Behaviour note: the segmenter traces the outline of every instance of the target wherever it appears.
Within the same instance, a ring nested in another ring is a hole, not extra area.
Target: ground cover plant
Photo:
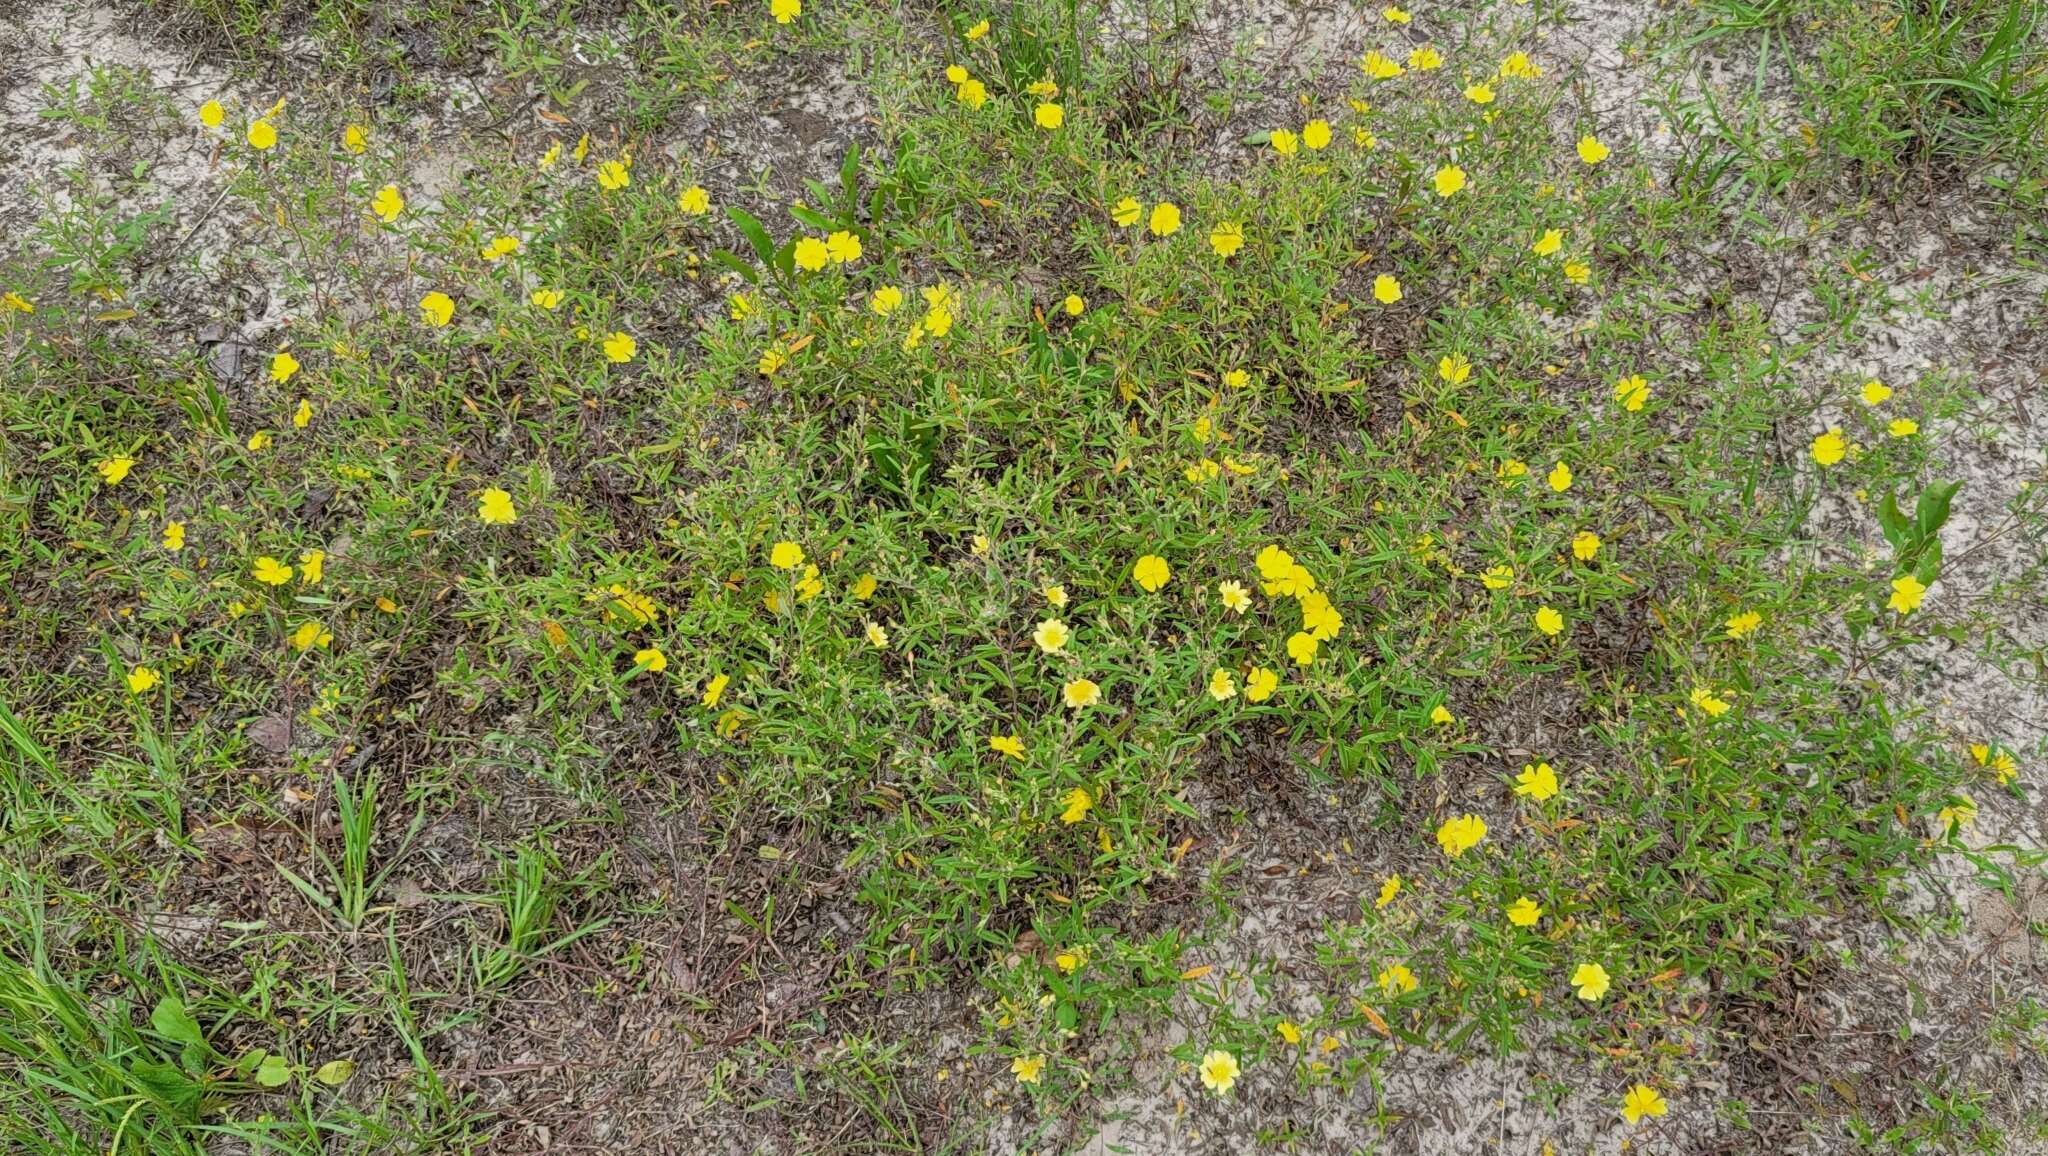
[[[168,0],[148,7],[24,6],[3,69],[13,153],[0,260],[0,630],[0,1128],[22,1152],[734,1151],[2031,1151],[2048,1143],[2042,827],[2043,509],[2042,41],[2031,4],[1720,3],[1623,13],[1559,3],[1400,6],[737,3],[381,6]]]

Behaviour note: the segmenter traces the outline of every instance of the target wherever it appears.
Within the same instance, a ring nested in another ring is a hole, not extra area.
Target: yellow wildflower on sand
[[[1061,800],[1063,808],[1060,817],[1062,824],[1071,825],[1081,822],[1093,806],[1093,800],[1086,790],[1079,788],[1074,788],[1065,793]]]
[[[1448,198],[1467,187],[1467,176],[1462,167],[1452,164],[1439,167],[1432,176],[1435,190],[1440,197]]]
[[[293,575],[292,568],[273,556],[262,556],[257,558],[252,568],[252,575],[258,582],[273,586],[281,586],[291,582]]]
[[[1555,637],[1565,629],[1565,621],[1561,613],[1548,605],[1538,608],[1534,616],[1534,623],[1543,634]]]
[[[1637,1084],[1630,1088],[1624,1097],[1622,1113],[1631,1125],[1639,1123],[1644,1116],[1661,1118],[1667,1114],[1667,1103],[1657,1090],[1647,1085]]]
[[[1544,909],[1533,899],[1525,894],[1506,909],[1506,915],[1513,925],[1521,927],[1533,927],[1540,921]]]
[[[1928,589],[1915,575],[1907,574],[1893,579],[1891,583],[1892,593],[1886,604],[1887,608],[1903,615],[1909,614],[1921,606]]]
[[[1610,149],[1591,134],[1581,136],[1576,145],[1576,152],[1582,162],[1588,165],[1596,165],[1605,160],[1611,153]]]
[[[1611,976],[1600,963],[1581,963],[1575,970],[1569,983],[1575,988],[1578,998],[1589,1002],[1597,1001],[1611,989]]]
[[[1526,764],[1516,778],[1515,794],[1541,801],[1554,797],[1559,791],[1559,782],[1552,767],[1546,761],[1532,764]]]
[[[1209,1051],[1204,1055],[1199,1067],[1201,1082],[1220,1097],[1231,1091],[1241,1072],[1238,1062],[1231,1053],[1219,1049]]]
[[[1072,637],[1068,628],[1058,618],[1049,618],[1039,623],[1031,636],[1041,651],[1050,654],[1060,653]]]
[[[1444,854],[1451,858],[1458,858],[1466,851],[1476,846],[1485,838],[1488,829],[1483,819],[1473,814],[1466,814],[1446,820],[1436,832],[1436,840]]]

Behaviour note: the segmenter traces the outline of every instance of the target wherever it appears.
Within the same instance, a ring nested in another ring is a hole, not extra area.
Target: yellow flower
[[[1181,228],[1181,214],[1177,206],[1170,202],[1160,202],[1151,209],[1148,219],[1148,229],[1152,234],[1163,238],[1171,235]]]
[[[1171,571],[1166,561],[1157,555],[1147,554],[1140,557],[1133,566],[1132,577],[1139,586],[1148,592],[1156,592],[1168,582],[1171,576]]]
[[[1064,124],[1064,109],[1059,103],[1047,101],[1035,106],[1033,114],[1034,123],[1041,129],[1056,130]]]
[[[990,31],[990,21],[983,19],[967,29],[964,35],[967,40],[977,40],[985,36]]]
[[[1448,198],[1466,187],[1467,182],[1466,173],[1459,165],[1445,165],[1436,170],[1433,179],[1435,189],[1439,196]]]
[[[1567,280],[1574,284],[1586,284],[1590,277],[1591,267],[1583,262],[1572,260],[1568,260],[1563,267],[1563,273]]]
[[[1244,243],[1244,236],[1242,226],[1235,222],[1220,222],[1211,231],[1209,239],[1212,249],[1218,256],[1227,259],[1239,251]]]
[[[292,416],[292,423],[295,428],[302,429],[307,428],[313,416],[314,411],[309,399],[301,398]]]
[[[1084,301],[1079,295],[1069,294],[1063,299],[1062,306],[1063,310],[1070,316],[1080,316],[1085,310],[1086,306]]]
[[[333,637],[318,621],[309,621],[298,627],[290,638],[290,646],[299,651],[304,651],[316,646],[325,648],[330,645]]]
[[[602,344],[603,351],[609,362],[617,364],[629,363],[637,353],[637,341],[629,334],[622,331],[614,331],[605,338]]]
[[[1033,633],[1033,640],[1042,651],[1049,654],[1056,654],[1061,652],[1072,637],[1068,629],[1058,618],[1049,618],[1039,623]]]
[[[1916,421],[1906,418],[1898,418],[1892,420],[1888,425],[1887,429],[1890,436],[1894,438],[1904,438],[1912,436],[1918,432],[1919,428]]]
[[[286,382],[301,369],[300,362],[288,351],[281,351],[273,355],[269,367],[269,377],[273,382],[281,384]]]
[[[1740,638],[1757,630],[1763,622],[1761,614],[1753,610],[1740,613],[1729,618],[1725,624],[1728,637],[1732,639]]]
[[[1482,583],[1486,588],[1496,590],[1506,589],[1513,584],[1514,572],[1511,566],[1502,564],[1490,567],[1480,575]]]
[[[1393,964],[1382,970],[1376,975],[1376,981],[1386,995],[1390,997],[1415,991],[1418,985],[1417,979],[1411,970],[1404,964]]]
[[[904,296],[899,288],[892,286],[884,286],[870,295],[869,304],[871,311],[880,316],[888,316],[903,304]]]
[[[1711,718],[1716,718],[1730,710],[1730,704],[1717,696],[1710,687],[1696,687],[1689,693],[1689,700],[1695,708],[1699,709]]]
[[[252,575],[259,582],[273,586],[281,586],[291,581],[293,576],[292,568],[274,557],[261,555],[255,562],[252,569]]]
[[[970,543],[971,553],[976,556],[986,556],[990,553],[992,542],[986,534],[978,533],[972,536]]]
[[[1250,376],[1247,371],[1240,368],[1226,371],[1223,375],[1224,384],[1233,389],[1244,389],[1250,384]]]
[[[1087,963],[1087,954],[1083,948],[1075,948],[1057,953],[1054,958],[1055,965],[1063,974],[1072,975]]]
[[[1068,791],[1061,799],[1063,808],[1060,818],[1063,824],[1070,825],[1081,822],[1093,806],[1093,801],[1088,792],[1080,788],[1075,788]]]
[[[224,108],[217,100],[209,99],[202,104],[198,111],[198,117],[203,125],[210,128],[217,127],[223,123],[225,112]]]
[[[1360,63],[1361,68],[1370,78],[1381,80],[1394,78],[1402,75],[1404,70],[1402,66],[1376,50],[1365,52]]]
[[[563,299],[563,294],[557,290],[546,288],[537,288],[530,295],[529,299],[532,304],[544,310],[551,311],[559,307]]]
[[[162,545],[165,550],[172,552],[180,551],[185,547],[186,527],[184,522],[174,520],[166,523],[162,532]]]
[[[802,547],[797,542],[785,540],[776,542],[772,547],[770,554],[770,564],[776,568],[786,570],[793,570],[804,564],[806,556]]]
[[[1040,1084],[1046,1060],[1044,1056],[1013,1058],[1010,1070],[1019,1083]],[[774,0],[776,4],[787,3],[796,3],[798,0]]]
[[[1523,927],[1531,927],[1537,924],[1543,913],[1543,909],[1531,898],[1525,895],[1506,909],[1507,916],[1513,925]]]
[[[706,684],[701,697],[701,705],[707,708],[715,708],[730,683],[729,675],[721,673],[716,675]]]
[[[1576,151],[1582,162],[1588,165],[1595,165],[1606,159],[1610,154],[1611,150],[1592,135],[1588,134],[1581,137],[1577,142]]]
[[[1949,805],[1943,807],[1937,814],[1937,822],[1943,829],[1945,834],[1952,834],[1960,829],[1972,826],[1977,814],[1977,807],[1972,798],[1966,794],[1958,793]]]
[[[1554,797],[1559,792],[1559,782],[1551,766],[1546,761],[1533,764],[1526,764],[1516,779],[1515,794],[1541,801]]]
[[[36,311],[33,304],[16,292],[10,291],[0,296],[0,309],[27,314],[32,314]]]
[[[629,167],[620,161],[608,161],[599,165],[596,171],[596,180],[603,190],[614,191],[629,186],[631,181]]]
[[[1565,629],[1565,621],[1562,615],[1552,607],[1544,606],[1538,609],[1534,617],[1535,626],[1547,636],[1556,636]]]
[[[1025,88],[1028,94],[1044,100],[1051,100],[1059,95],[1060,87],[1048,74],[1045,78],[1031,83]]]
[[[1432,723],[1438,725],[1453,725],[1456,721],[1455,715],[1442,705],[1440,704],[1432,708],[1429,718]]]
[[[437,290],[426,293],[418,304],[426,321],[433,327],[445,327],[451,322],[455,306],[453,300],[446,294]]]
[[[507,491],[497,488],[487,488],[480,497],[478,513],[479,519],[486,524],[499,525],[513,524],[516,520],[517,514],[511,496]]]
[[[635,667],[653,673],[660,673],[666,669],[667,661],[665,654],[657,647],[648,647],[637,651],[634,656]]]
[[[1487,835],[1487,827],[1483,819],[1475,815],[1468,814],[1445,820],[1436,833],[1436,840],[1445,855],[1452,858],[1458,858],[1466,851],[1479,844]]]
[[[1469,379],[1472,371],[1472,365],[1465,355],[1461,352],[1440,358],[1438,365],[1438,375],[1441,380],[1453,385],[1462,384]]]
[[[1065,706],[1078,711],[1100,702],[1101,692],[1099,685],[1093,681],[1085,678],[1080,678],[1063,684],[1062,695]]]
[[[864,573],[858,577],[849,590],[856,599],[864,601],[870,598],[875,594],[878,587],[878,581],[872,573]]]
[[[1579,531],[1572,539],[1571,546],[1574,557],[1581,561],[1590,561],[1594,559],[1602,544],[1598,535],[1590,531]]]
[[[755,313],[755,303],[745,293],[736,293],[731,296],[729,304],[729,316],[736,321],[745,321]]]
[[[1599,963],[1581,963],[1575,970],[1570,981],[1580,999],[1590,1002],[1598,1000],[1611,989],[1611,978],[1605,968]]]
[[[1272,148],[1280,155],[1284,157],[1296,155],[1299,145],[1299,139],[1294,132],[1284,129],[1277,129],[1269,133],[1269,142]]]
[[[344,127],[343,146],[346,152],[356,155],[360,155],[366,151],[368,140],[367,130],[362,126],[351,124]]]
[[[1063,608],[1068,604],[1069,598],[1063,586],[1055,584],[1046,586],[1041,592],[1048,603],[1056,608]]]
[[[1555,492],[1561,493],[1567,491],[1572,486],[1573,476],[1568,464],[1559,461],[1548,474],[1546,480],[1550,488]]]
[[[1208,688],[1208,692],[1213,699],[1220,702],[1236,697],[1238,690],[1234,679],[1228,670],[1219,668],[1212,673]]]
[[[1403,883],[1399,875],[1395,874],[1387,877],[1382,884],[1375,902],[1375,909],[1383,909],[1392,903],[1402,889]]]
[[[268,120],[259,119],[252,122],[247,131],[247,142],[258,151],[267,151],[277,144],[277,133],[275,128]]]
[[[678,199],[678,209],[687,215],[698,216],[707,213],[710,207],[710,198],[707,190],[698,185],[694,185],[681,192]]]
[[[1443,62],[1441,54],[1430,44],[1410,51],[1407,62],[1410,68],[1420,71],[1428,71],[1440,67]]]
[[[807,271],[814,272],[821,270],[831,258],[825,241],[807,236],[801,238],[796,242],[792,256],[797,266]]]
[[[1914,575],[1908,574],[1893,579],[1891,583],[1892,593],[1887,603],[1887,608],[1895,611],[1902,615],[1909,614],[1920,606],[1928,589]]]
[[[877,649],[887,649],[889,642],[889,637],[885,628],[876,623],[868,622],[865,628],[865,636],[870,645]]]
[[[1483,105],[1492,103],[1495,99],[1495,94],[1490,85],[1482,82],[1468,86],[1463,90],[1463,95],[1470,101],[1476,104]]]
[[[1391,304],[1403,299],[1403,289],[1400,281],[1394,276],[1387,274],[1376,275],[1373,285],[1373,295],[1380,304]]]
[[[1543,69],[1533,64],[1526,52],[1517,50],[1511,53],[1503,59],[1500,69],[1501,74],[1506,77],[1521,78],[1537,78],[1543,74]]]
[[[1301,134],[1301,143],[1307,148],[1313,151],[1319,151],[1328,147],[1332,139],[1332,128],[1325,119],[1312,119],[1304,125]]]
[[[1527,473],[1527,464],[1518,459],[1510,458],[1502,462],[1497,468],[1497,473],[1504,479],[1509,480],[1510,484],[1514,484]]]
[[[846,264],[857,260],[862,256],[863,248],[859,237],[851,232],[842,230],[831,233],[826,240],[826,248],[829,259],[835,264]]]
[[[537,167],[542,171],[549,171],[558,163],[562,150],[562,142],[556,141],[542,154],[537,163]]]
[[[1305,632],[1295,632],[1286,641],[1285,648],[1287,653],[1298,665],[1305,666],[1312,664],[1317,654],[1320,643],[1313,635]]]
[[[1334,607],[1326,594],[1320,591],[1311,590],[1301,593],[1298,597],[1303,623],[1303,630],[1318,642],[1327,641],[1340,635],[1344,624],[1342,616]]]
[[[126,674],[125,681],[132,694],[139,695],[145,693],[159,685],[161,681],[160,675],[148,666],[135,666]]]
[[[314,549],[302,552],[299,557],[301,581],[308,585],[317,585],[322,581],[324,574],[324,564],[326,556],[323,550]]]
[[[1112,218],[1119,227],[1130,227],[1136,223],[1142,212],[1141,204],[1133,197],[1125,196],[1112,208]]]
[[[1612,389],[1616,400],[1629,412],[1637,412],[1642,409],[1650,394],[1650,387],[1646,380],[1639,375],[1631,375],[1617,381]]]
[[[518,238],[507,235],[502,235],[495,238],[480,250],[480,257],[487,262],[493,262],[516,253],[521,249],[521,243]]]
[[[1241,614],[1252,604],[1248,589],[1241,583],[1226,579],[1218,584],[1218,595],[1227,610],[1236,614]]]
[[[268,448],[272,443],[273,439],[271,434],[266,430],[257,430],[247,439],[246,446],[250,452],[259,452]]]
[[[1227,1094],[1233,1087],[1241,1072],[1238,1062],[1231,1053],[1221,1050],[1211,1050],[1204,1055],[1198,1068],[1203,1085],[1220,1096]]]
[[[1560,229],[1547,229],[1531,247],[1531,251],[1536,255],[1546,257],[1556,254],[1561,248],[1564,237],[1564,231]]]
[[[1382,9],[1382,17],[1390,23],[1401,24],[1406,24],[1410,22],[1411,17],[1409,12],[1398,7],[1390,6]]]
[[[118,485],[127,478],[136,464],[136,460],[126,456],[114,456],[97,462],[94,468],[108,486]]]
[[[1667,1103],[1657,1090],[1647,1085],[1638,1084],[1630,1088],[1624,1098],[1622,1113],[1631,1125],[1638,1123],[1644,1116],[1663,1117],[1667,1111]]]
[[[987,740],[991,750],[1013,759],[1021,761],[1026,757],[1024,747],[1017,735],[993,735]]]
[[[1298,1026],[1287,1020],[1281,1020],[1275,1026],[1275,1030],[1285,1042],[1291,1045],[1300,1045],[1302,1034]]]
[[[1863,384],[1860,391],[1860,398],[1866,406],[1877,406],[1893,396],[1893,390],[1879,381],[1873,379]]]

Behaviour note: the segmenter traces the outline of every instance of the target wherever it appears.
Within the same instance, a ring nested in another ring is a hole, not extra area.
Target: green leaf
[[[152,1012],[151,1023],[157,1033],[172,1041],[189,1046],[205,1046],[205,1038],[200,1028],[178,997],[168,996],[156,1004]]]
[[[1895,551],[1904,550],[1910,540],[1912,528],[1900,511],[1894,495],[1887,493],[1881,501],[1878,512],[1881,530],[1885,538]]]
[[[273,1054],[267,1056],[257,1068],[254,1077],[255,1082],[262,1087],[275,1088],[285,1085],[291,1078],[291,1065],[281,1056]]]
[[[801,223],[810,228],[829,233],[839,228],[838,223],[808,207],[793,205],[790,210],[792,216]]]
[[[332,1087],[338,1087],[350,1079],[356,1067],[355,1061],[348,1059],[339,1059],[330,1061],[320,1066],[313,1074],[313,1078],[320,1083]]]
[[[1932,537],[1942,528],[1949,516],[1951,503],[1962,482],[1959,480],[1931,485],[1921,493],[1916,506],[1915,520],[1921,536]]]
[[[758,284],[760,277],[760,271],[757,265],[725,249],[713,249],[711,255],[715,260],[744,277],[748,282]]]
[[[774,243],[761,223],[750,214],[735,206],[728,206],[726,212],[748,241],[761,261],[773,265],[776,251]]]
[[[841,203],[845,206],[844,212],[850,215],[854,210],[861,156],[861,151],[858,142],[853,142],[840,168]]]
[[[1931,587],[1938,579],[1943,557],[1942,545],[1938,537],[1929,540],[1925,549],[1918,559],[1913,572],[1915,577],[1925,586]]]

